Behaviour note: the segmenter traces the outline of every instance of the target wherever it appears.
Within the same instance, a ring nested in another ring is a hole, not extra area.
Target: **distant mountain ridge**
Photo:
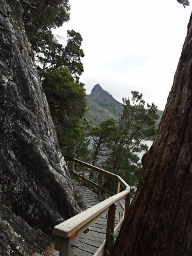
[[[86,118],[90,124],[95,125],[97,125],[103,121],[108,119],[110,118],[119,119],[123,109],[123,104],[114,99],[112,95],[103,89],[100,84],[96,84],[93,88],[90,94],[86,96],[87,100],[88,110],[86,114]],[[158,127],[163,111],[159,110],[157,110],[158,116],[159,114],[159,118],[157,121],[156,126]]]
[[[123,109],[123,105],[113,98],[113,96],[103,89],[100,84],[96,84],[89,95],[87,95],[88,110],[86,114],[87,119],[92,125],[96,125],[105,120],[109,118],[119,119],[120,116]]]

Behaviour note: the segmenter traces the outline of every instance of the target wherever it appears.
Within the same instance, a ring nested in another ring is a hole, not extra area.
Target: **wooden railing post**
[[[114,235],[115,219],[115,212],[116,208],[115,204],[114,204],[110,206],[108,212],[107,226],[106,233],[106,242],[104,250],[104,256],[108,256],[110,255],[114,245]]]
[[[69,238],[67,239],[62,238],[58,237],[56,237],[55,240],[55,249],[59,251],[59,256],[73,256],[72,252],[71,241]]]
[[[99,172],[98,175],[98,179],[97,184],[99,185],[98,188],[98,195],[100,199],[102,196],[102,192],[103,192],[99,187],[99,186],[103,187],[102,186],[103,181],[102,183],[103,179],[102,176]]]
[[[126,196],[125,201],[125,206],[124,219],[128,214],[130,203],[130,193]]]
[[[117,182],[117,192],[118,194],[121,190],[121,184],[118,180]]]
[[[75,172],[75,163],[76,162],[72,161],[72,171]]]

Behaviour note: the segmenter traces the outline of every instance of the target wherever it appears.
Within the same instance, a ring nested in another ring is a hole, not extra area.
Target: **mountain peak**
[[[100,84],[95,84],[92,90],[102,89],[103,91],[103,89]]]
[[[96,84],[96,86],[95,84],[91,91],[91,94],[93,94],[99,91],[104,91],[100,84]]]
[[[88,119],[92,121],[94,123],[98,123],[105,120],[109,118],[114,118],[118,120],[122,111],[122,104],[115,100],[110,93],[109,93],[102,88],[100,84],[96,84],[93,88],[91,92],[87,97],[88,103],[90,110],[88,114]]]
[[[111,94],[110,94],[102,88],[100,84],[96,84],[91,91],[91,94],[89,94],[93,97],[98,97],[103,96],[101,97],[106,97],[106,96],[111,98],[112,97]]]

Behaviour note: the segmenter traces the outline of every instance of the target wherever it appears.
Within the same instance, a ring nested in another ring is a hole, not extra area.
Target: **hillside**
[[[87,119],[92,125],[96,125],[105,120],[109,118],[111,118],[118,119],[123,109],[123,105],[113,98],[113,96],[106,91],[98,84],[96,84],[89,95],[87,95],[88,110],[86,114]],[[159,123],[163,112],[161,110],[157,110],[160,117],[157,122],[157,126]]]
[[[118,119],[120,115],[123,108],[122,104],[117,101],[106,91],[98,84],[96,84],[93,88],[90,94],[91,95],[87,95],[88,109],[87,114],[86,112],[86,117],[91,124],[97,124],[109,118],[113,118]]]

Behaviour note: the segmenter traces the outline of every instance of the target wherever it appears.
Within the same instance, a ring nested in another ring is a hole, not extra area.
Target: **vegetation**
[[[146,107],[141,94],[133,92],[132,100],[124,99],[123,106],[115,100],[97,84],[91,96],[93,101],[99,98],[99,105],[102,109],[107,108],[107,113],[111,113],[111,117],[116,117],[116,119],[110,119],[103,122],[98,126],[90,129],[84,117],[87,108],[85,94],[84,86],[80,81],[80,76],[83,71],[83,66],[81,59],[84,55],[82,48],[81,50],[82,39],[81,35],[73,30],[67,31],[67,38],[65,46],[59,43],[53,35],[52,29],[62,25],[65,22],[69,20],[69,14],[70,8],[68,0],[43,1],[37,0],[30,4],[25,0],[22,0],[25,9],[24,16],[26,30],[33,49],[33,56],[36,62],[42,82],[43,87],[47,97],[61,148],[65,156],[89,157],[93,163],[99,163],[102,156],[102,165],[107,168],[117,173],[119,173],[135,185],[137,170],[140,168],[139,159],[136,153],[147,149],[142,141],[150,137],[154,134],[154,121],[156,117],[156,109],[154,105]],[[88,154],[88,148],[91,142],[92,148],[91,154]],[[41,18],[37,13],[39,9],[42,10]],[[117,117],[121,115],[120,119]]]
[[[24,9],[23,17],[27,34],[32,47],[35,52],[39,52],[39,49],[45,47],[46,39],[46,35],[49,31],[51,35],[51,29],[61,26],[65,22],[69,20],[70,12],[69,0],[35,0],[33,1],[21,0],[22,5]]]
[[[84,138],[84,126],[83,115],[86,109],[85,92],[82,84],[75,81],[69,71],[66,67],[60,67],[55,70],[51,70],[46,72],[43,82],[44,89],[48,99],[52,116],[55,124],[58,137],[60,144],[65,155],[70,155],[78,151],[81,144],[83,143],[82,138]]]
[[[112,118],[118,121],[122,113],[123,109],[123,104],[122,104],[116,100],[106,91],[98,84],[96,84],[93,88],[90,94],[86,96],[87,102],[88,110],[85,114],[86,117],[89,123],[94,126],[99,124],[104,121]],[[157,109],[157,113],[159,117],[157,121],[156,122],[156,129],[158,126],[162,115],[162,111],[158,110]]]
[[[81,50],[82,38],[80,34],[73,30],[67,31],[67,36],[66,45],[64,46],[57,41],[51,29],[61,26],[65,22],[69,20],[69,14],[70,8],[68,0],[54,0],[49,1],[35,0],[32,4],[25,0],[21,0],[25,10],[24,13],[25,28],[33,50],[33,56],[36,61],[36,63],[48,101],[58,137],[59,142],[64,154],[69,155],[79,154],[80,147],[82,152],[84,152],[86,143],[85,134],[85,129],[86,123],[84,119],[84,114],[86,110],[86,105],[84,85],[79,80],[83,70],[83,66],[81,59],[84,55],[82,48]]]
[[[123,100],[123,111],[119,120],[109,119],[101,123],[97,127],[93,127],[90,132],[91,139],[92,143],[92,162],[100,165],[115,173],[119,174],[127,180],[129,184],[134,185],[137,183],[137,179],[138,173],[141,167],[140,160],[137,154],[142,151],[146,151],[147,147],[144,142],[146,140],[152,139],[155,133],[155,124],[158,117],[157,112],[157,108],[154,104],[150,105],[145,103],[140,93],[133,91],[131,100],[128,98]]]
[[[155,144],[145,159],[144,174],[137,195],[131,205],[118,238],[113,252],[114,256],[128,256],[185,255],[192,255],[192,245],[191,196],[192,192],[191,187],[191,164],[192,160],[191,151],[191,141],[192,137],[191,130],[192,117],[191,110],[191,98],[192,92],[190,71],[192,67],[191,54],[191,41],[192,19],[190,19],[187,35],[174,81],[173,88],[170,93],[163,120]],[[51,29],[62,24],[69,19],[69,7],[68,0],[35,0],[32,4],[26,0],[21,0],[25,8],[24,15],[25,27],[37,60],[44,87],[50,103],[55,122],[61,130],[60,143],[69,150],[74,143],[73,153],[78,151],[75,147],[78,138],[82,138],[80,145],[84,144],[83,128],[85,124],[82,117],[85,109],[83,85],[78,81],[83,69],[80,58],[84,56],[81,47],[81,36],[74,31],[68,32],[68,42],[66,47],[61,46],[53,37]],[[92,137],[92,160],[121,175],[131,184],[135,184],[139,167],[139,160],[136,153],[147,149],[142,141],[153,137],[155,129],[156,109],[154,105],[146,105],[141,96],[138,92],[132,92],[132,99],[124,99],[123,105],[123,112],[119,121],[110,119],[91,129],[89,137]],[[190,4],[188,0],[177,0],[185,6]],[[68,133],[66,138],[61,137]],[[66,130],[64,135],[63,126]]]

